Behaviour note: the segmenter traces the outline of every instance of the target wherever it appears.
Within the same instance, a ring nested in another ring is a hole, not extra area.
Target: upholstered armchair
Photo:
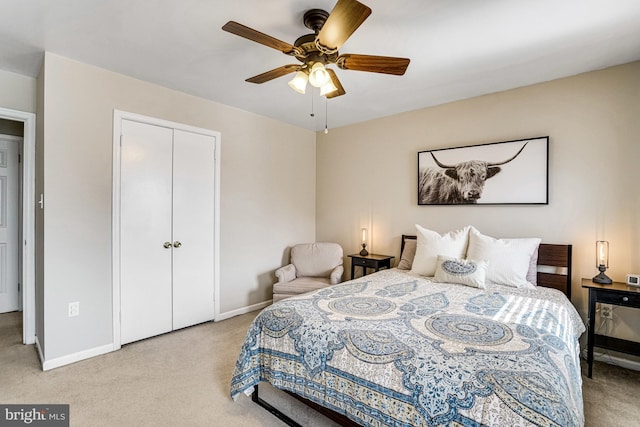
[[[290,255],[290,264],[280,268],[275,273],[278,281],[273,287],[273,302],[293,296],[323,288],[341,282],[343,273],[343,249],[338,243],[310,243],[308,244],[299,244],[292,247]]]

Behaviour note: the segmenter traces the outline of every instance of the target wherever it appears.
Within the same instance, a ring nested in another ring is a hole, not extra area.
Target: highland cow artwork
[[[521,204],[548,204],[548,154],[549,136],[535,138],[445,149],[423,151],[418,153],[418,205]]]

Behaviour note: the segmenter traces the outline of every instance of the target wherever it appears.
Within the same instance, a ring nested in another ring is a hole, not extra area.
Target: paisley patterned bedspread
[[[395,269],[391,269],[282,301],[264,309],[251,325],[243,344],[231,383],[231,396],[249,392],[259,381],[267,381],[278,388],[290,391],[345,415],[363,425],[380,426],[438,426],[442,425],[481,426],[583,426],[584,422],[578,337],[586,330],[575,309],[561,292],[545,288],[529,290],[493,285],[484,290],[459,285],[438,283]]]

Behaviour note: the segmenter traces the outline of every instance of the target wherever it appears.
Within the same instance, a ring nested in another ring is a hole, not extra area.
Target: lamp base
[[[366,243],[362,243],[362,249],[359,254],[362,256],[368,256],[369,254],[367,250],[366,249]]]
[[[612,279],[605,275],[603,271],[599,273],[599,274],[592,278],[592,282],[600,284],[604,284],[604,285],[613,283]]]

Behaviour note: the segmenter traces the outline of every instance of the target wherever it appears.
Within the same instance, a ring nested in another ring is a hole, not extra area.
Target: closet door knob
[[[165,242],[164,241],[163,247],[169,249],[167,248],[171,248],[172,245],[171,242],[167,242],[169,241]]]
[[[181,247],[182,243],[179,241],[175,241],[173,244],[174,247],[177,248]]]

